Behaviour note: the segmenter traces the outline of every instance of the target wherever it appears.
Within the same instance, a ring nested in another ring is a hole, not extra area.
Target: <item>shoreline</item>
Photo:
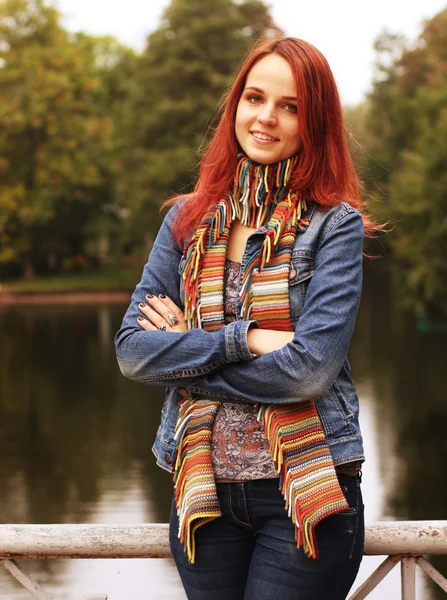
[[[130,302],[132,292],[118,291],[80,291],[54,292],[38,292],[34,293],[26,292],[13,292],[4,290],[0,292],[0,306],[22,305],[29,304],[80,304],[121,303]]]

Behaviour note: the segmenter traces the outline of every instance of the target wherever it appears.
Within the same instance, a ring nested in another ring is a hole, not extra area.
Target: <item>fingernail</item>
[[[139,321],[143,321],[145,320],[144,317],[140,316],[138,316],[137,319]]]
[[[166,299],[166,296],[164,294],[160,294],[159,297],[160,298],[162,299]]]
[[[140,304],[139,302],[139,307],[143,308],[147,306],[147,304],[142,302]]]
[[[154,298],[154,295],[150,294],[147,294],[146,297],[150,299]]]

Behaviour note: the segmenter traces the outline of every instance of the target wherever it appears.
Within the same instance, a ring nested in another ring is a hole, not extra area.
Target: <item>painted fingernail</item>
[[[145,303],[141,302],[140,304],[139,302],[139,307],[142,308],[146,307],[148,305]]]
[[[144,317],[140,316],[138,316],[137,319],[139,321],[143,321],[145,320]]]
[[[151,294],[147,294],[146,297],[147,298],[151,299],[155,296]]]
[[[166,299],[166,295],[162,294],[161,295],[160,293],[159,298],[164,299]]]

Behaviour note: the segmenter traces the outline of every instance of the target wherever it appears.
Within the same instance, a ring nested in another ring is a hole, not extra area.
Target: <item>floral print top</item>
[[[268,441],[264,433],[262,424],[257,419],[258,405],[225,402],[221,404],[215,418],[212,442],[212,456],[214,473],[216,481],[243,481],[278,477],[273,460],[268,448]],[[224,301],[225,319],[226,325],[236,319],[237,294],[241,267],[240,263],[227,260],[225,267],[225,292]]]

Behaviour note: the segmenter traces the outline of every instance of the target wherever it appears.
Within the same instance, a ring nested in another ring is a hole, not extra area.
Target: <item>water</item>
[[[1,307],[0,312],[0,490],[1,506],[0,523],[138,523],[167,521],[172,490],[171,476],[157,468],[150,449],[158,425],[163,398],[163,389],[129,382],[119,373],[114,355],[113,338],[126,306],[40,306]],[[364,468],[363,483],[367,521],[387,519],[446,519],[447,478],[445,469],[447,416],[445,397],[445,333],[421,333],[399,313],[381,266],[376,263],[366,269],[364,294],[349,357],[359,392],[367,458]],[[88,594],[107,592],[110,600],[163,598],[180,599],[185,598],[172,560],[124,560],[22,561],[27,569],[59,600],[77,600]],[[5,571],[0,571],[0,599],[25,600],[31,596]],[[400,576],[397,567],[369,597],[373,600],[399,597]],[[419,577],[418,598],[432,600],[442,597]],[[382,561],[368,556],[362,564],[358,584]],[[443,557],[433,561],[443,573],[447,570]]]

